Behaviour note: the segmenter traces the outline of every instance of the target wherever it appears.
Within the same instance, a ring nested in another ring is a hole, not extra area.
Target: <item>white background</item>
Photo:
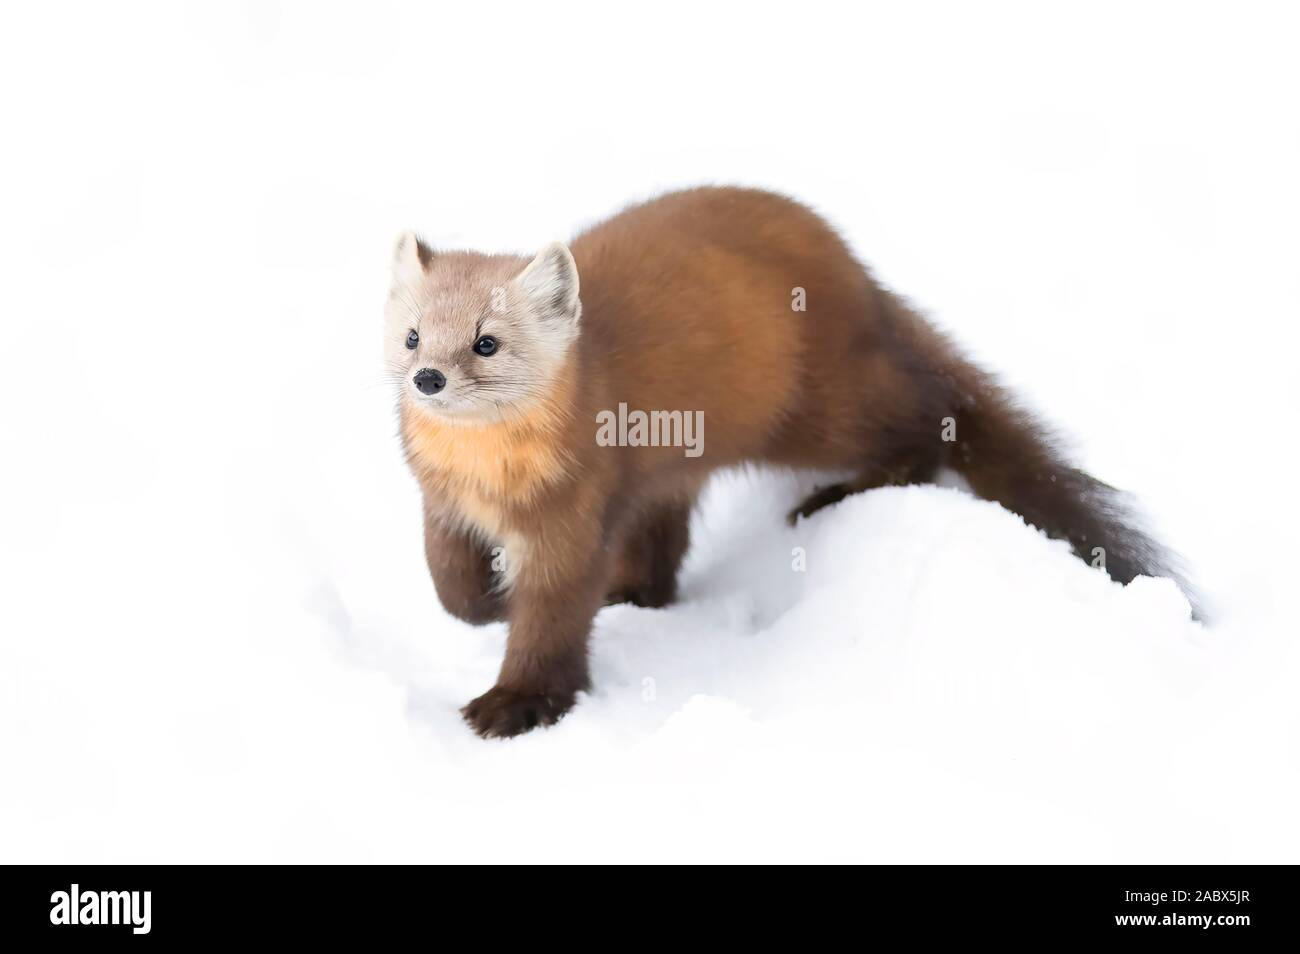
[[[0,149],[0,509],[0,861],[476,860],[1297,861],[1300,760],[1296,641],[1295,326],[1300,298],[1296,22],[1283,4],[693,4],[54,4],[6,11],[0,30],[3,145]],[[595,622],[595,691],[560,727],[509,742],[481,743],[458,721],[457,707],[491,685],[505,630],[466,627],[441,612],[423,567],[417,492],[401,461],[379,357],[380,314],[394,236],[412,226],[436,244],[525,252],[664,188],[706,182],[765,185],[800,197],[829,216],[884,281],[909,296],[1074,439],[1081,460],[1103,479],[1138,493],[1160,534],[1187,557],[1216,615],[1203,629],[1167,581],[1111,585],[1003,510],[943,488],[892,490],[857,497],[790,532],[778,520],[799,492],[789,475],[730,475],[712,488],[698,519],[680,605],[664,612],[611,607]],[[807,552],[808,572],[790,570],[793,547]]]

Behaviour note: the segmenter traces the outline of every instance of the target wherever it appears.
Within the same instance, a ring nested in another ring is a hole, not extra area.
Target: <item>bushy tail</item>
[[[1139,574],[1175,579],[1192,604],[1194,615],[1202,617],[1195,594],[1180,569],[1177,558],[1148,535],[1127,495],[1069,464],[1056,437],[991,377],[963,358],[945,338],[913,315],[908,333],[916,353],[925,354],[931,394],[942,393],[942,401],[955,421],[955,440],[949,445],[946,463],[961,473],[979,496],[1000,503],[1052,537],[1065,539],[1084,562],[1103,568],[1114,579],[1126,584]]]
[[[1151,538],[1141,527],[1140,521],[1128,498],[1118,490],[1067,463],[1053,435],[988,376],[965,364],[953,377],[961,391],[956,418],[956,440],[949,463],[964,476],[976,494],[1004,505],[1050,535],[1068,541],[1077,555],[1086,562],[1104,568],[1113,579],[1126,584],[1138,575],[1175,578],[1199,615],[1194,594],[1180,571],[1176,557]]]

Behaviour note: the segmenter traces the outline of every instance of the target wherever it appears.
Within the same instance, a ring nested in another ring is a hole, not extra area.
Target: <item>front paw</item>
[[[463,717],[481,738],[503,738],[518,735],[539,726],[553,725],[574,705],[575,693],[549,693],[523,692],[496,686],[460,709]]]

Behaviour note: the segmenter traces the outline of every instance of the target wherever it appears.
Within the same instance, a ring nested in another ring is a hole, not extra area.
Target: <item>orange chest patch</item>
[[[440,485],[469,519],[494,532],[501,532],[503,511],[511,504],[528,504],[547,486],[561,480],[568,471],[569,457],[563,449],[556,415],[541,412],[510,421],[478,426],[448,425],[421,413],[403,412],[402,430],[411,462],[420,477]]]

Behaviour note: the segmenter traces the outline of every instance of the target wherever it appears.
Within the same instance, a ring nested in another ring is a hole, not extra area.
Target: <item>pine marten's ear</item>
[[[393,264],[393,282],[414,282],[423,277],[429,263],[433,257],[433,251],[417,237],[414,232],[408,231],[400,236],[395,249]]]
[[[580,313],[578,269],[570,251],[562,242],[556,241],[548,245],[530,262],[517,279],[520,288],[527,298],[547,315],[576,321]]]

